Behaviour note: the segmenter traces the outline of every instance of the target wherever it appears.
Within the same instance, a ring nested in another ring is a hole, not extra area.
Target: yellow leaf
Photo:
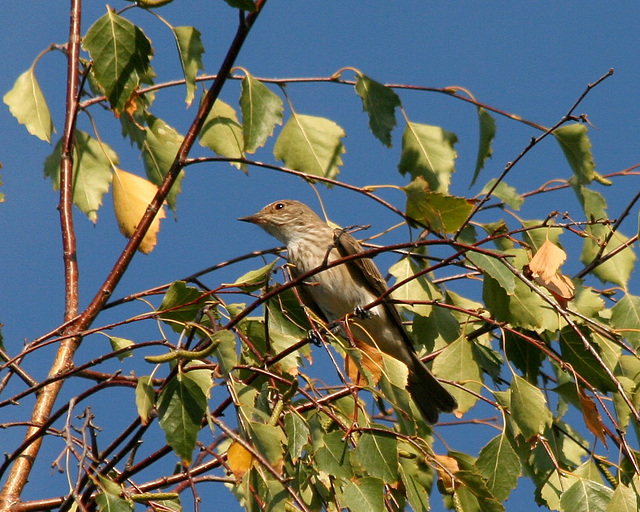
[[[378,383],[382,374],[383,364],[383,357],[381,352],[375,347],[354,337],[354,343],[361,353],[361,366],[370,372],[373,380],[373,386]],[[367,385],[367,381],[358,369],[358,368],[347,353],[345,357],[345,369],[350,379],[358,385]]]
[[[604,434],[604,428],[600,414],[595,403],[586,395],[581,388],[579,392],[579,397],[586,426],[597,438],[601,440],[605,447],[607,447],[607,443]]]
[[[227,462],[236,479],[236,483],[240,483],[244,475],[250,468],[253,462],[253,456],[244,446],[236,441],[233,441],[229,447],[227,453]]]
[[[529,264],[529,268],[534,275],[536,275],[545,281],[549,281],[556,273],[567,257],[566,253],[559,247],[548,240],[547,239],[533,257]]]
[[[459,471],[458,461],[454,458],[444,455],[439,455],[435,454],[434,458],[436,462],[435,468],[439,478],[439,486],[440,484],[446,493],[453,493],[454,490],[458,488],[460,484],[456,480],[454,483],[454,474]]]
[[[535,282],[544,287],[564,306],[570,300],[574,297],[574,292],[575,288],[573,282],[566,276],[559,273],[558,270],[566,259],[567,255],[562,249],[548,240],[546,240],[530,261],[528,266],[534,278]]]
[[[115,176],[113,183],[113,198],[115,214],[121,231],[125,237],[130,238],[133,234],[140,220],[146,211],[149,204],[157,193],[157,187],[152,183],[138,176],[116,168],[114,172]],[[137,249],[146,254],[152,251],[157,242],[157,234],[160,228],[160,220],[166,216],[162,206]]]

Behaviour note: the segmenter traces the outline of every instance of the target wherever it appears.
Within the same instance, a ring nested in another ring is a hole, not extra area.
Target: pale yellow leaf
[[[146,211],[149,204],[157,192],[157,186],[143,178],[117,168],[114,170],[115,178],[113,182],[113,199],[115,214],[121,231],[127,239],[132,236],[140,220]],[[152,251],[157,242],[157,235],[160,228],[160,220],[165,217],[164,207],[161,207],[145,236],[137,249],[146,254]]]
[[[539,277],[545,281],[550,281],[555,274],[566,259],[567,255],[562,249],[547,239],[533,257],[529,264],[529,268],[534,275]]]

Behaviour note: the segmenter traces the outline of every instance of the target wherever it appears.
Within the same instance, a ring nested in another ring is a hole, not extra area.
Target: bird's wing
[[[349,262],[350,268],[357,271],[372,293],[377,297],[379,297],[388,290],[388,284],[371,258],[361,258]],[[334,229],[334,239],[337,250],[343,257],[363,252],[363,248],[353,236],[342,229]],[[387,301],[383,301],[383,305],[399,329],[403,340],[412,351],[414,350],[413,344],[403,326],[401,317],[394,304]]]

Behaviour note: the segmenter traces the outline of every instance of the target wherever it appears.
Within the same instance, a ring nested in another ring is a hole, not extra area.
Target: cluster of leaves
[[[503,181],[512,165],[498,179],[489,181],[478,198],[456,197],[449,192],[455,165],[457,136],[441,127],[409,120],[397,91],[352,68],[356,80],[343,79],[346,68],[332,76],[335,86],[353,85],[375,137],[389,149],[399,112],[405,120],[397,170],[412,180],[404,186],[405,209],[392,208],[408,226],[420,229],[415,241],[384,247],[367,246],[369,255],[395,251],[400,255],[389,271],[395,280],[392,294],[422,355],[431,354],[433,372],[446,383],[458,402],[457,420],[493,408],[494,416],[480,419],[500,432],[474,455],[449,448],[445,454],[434,451],[434,429],[424,423],[406,391],[407,369],[391,357],[339,337],[302,307],[293,282],[274,284],[277,260],[239,277],[234,283],[205,287],[197,276],[120,300],[119,304],[162,291],[162,303],[134,321],[162,320],[173,332],[160,334],[170,352],[145,358],[156,367],[148,376],[140,350],[159,344],[109,335],[114,351],[85,365],[91,368],[116,357],[140,360],[134,377],[93,373],[99,383],[86,393],[108,393],[112,385],[132,386],[138,415],[107,450],[83,450],[77,487],[59,505],[94,501],[100,510],[133,510],[135,502],[144,502],[158,510],[180,510],[179,492],[216,475],[248,510],[360,510],[429,510],[435,481],[446,505],[459,511],[500,511],[523,473],[536,485],[535,502],[552,510],[635,510],[639,503],[640,459],[627,440],[629,432],[638,437],[640,297],[628,293],[628,281],[636,259],[632,242],[617,229],[628,211],[612,224],[604,196],[592,185],[610,183],[596,172],[586,125],[569,113],[529,145],[553,134],[574,173],[563,185],[582,205],[581,220],[552,213],[545,220],[521,219],[514,213],[524,207],[525,197]],[[117,168],[119,157],[97,134],[77,130],[74,138],[73,203],[93,221],[115,176],[113,200],[121,230],[130,237],[173,164],[185,137],[151,111],[162,84],[154,84],[151,43],[141,28],[110,9],[87,30],[82,42],[89,58],[81,63],[90,90],[79,106],[91,120],[90,107],[107,106],[119,121],[123,135],[141,152],[147,180]],[[283,90],[241,68],[240,112],[218,98],[197,129],[200,144],[218,156],[180,161],[180,166],[218,159],[242,170],[258,164],[249,158],[275,136],[272,167],[309,181],[337,186],[346,132],[333,120],[297,112]],[[35,63],[3,98],[14,116],[36,137],[50,142],[54,124],[34,73]],[[188,105],[195,101],[204,48],[195,27],[171,27],[182,65]],[[481,130],[473,182],[479,181],[496,133],[496,122],[487,107],[475,106]],[[570,279],[559,271],[565,257],[560,238],[581,237],[583,269]],[[134,463],[136,443],[158,423],[168,445]],[[128,484],[174,451],[183,466],[174,474],[166,468],[156,480]],[[318,350],[334,363],[335,375],[316,377],[305,365]],[[45,163],[45,174],[58,187],[63,147],[60,142]],[[138,248],[147,253],[156,245],[157,223]],[[174,211],[180,189],[178,180],[165,200]],[[608,457],[609,442],[622,454],[619,462]],[[253,2],[228,2],[248,11]],[[149,492],[174,485],[176,493]],[[81,370],[76,368],[57,378],[71,378]],[[346,373],[335,354],[349,361]],[[369,188],[360,192],[383,202]],[[3,400],[2,407],[14,403],[19,396]],[[616,288],[599,290],[598,281]],[[15,361],[6,368],[16,373]]]

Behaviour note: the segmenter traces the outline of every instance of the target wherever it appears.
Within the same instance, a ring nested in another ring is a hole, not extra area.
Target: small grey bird
[[[286,245],[294,277],[346,256],[363,252],[362,247],[351,235],[342,230],[332,228],[318,217],[309,206],[294,200],[279,200],[268,205],[253,215],[239,219],[259,226]],[[457,406],[456,400],[431,373],[417,355],[410,339],[402,324],[400,314],[392,303],[385,302],[368,310],[367,315],[359,315],[350,326],[353,336],[374,346],[408,366],[408,378],[407,389],[427,422],[432,424],[438,421],[439,412],[451,413]],[[362,258],[329,268],[312,276],[304,282],[309,286],[300,286],[301,296],[310,308],[321,313],[329,321],[335,321],[376,300],[388,289],[387,283],[371,258]]]

